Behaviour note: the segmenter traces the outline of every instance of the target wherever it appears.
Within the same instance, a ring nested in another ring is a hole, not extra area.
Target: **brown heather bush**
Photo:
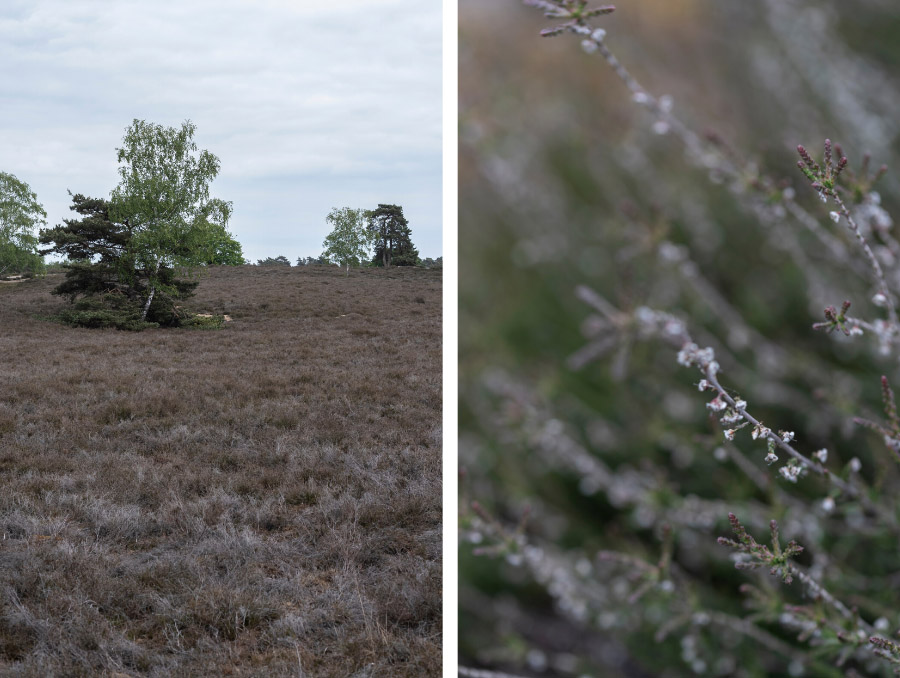
[[[233,317],[223,330],[150,330],[139,333],[72,328],[47,320],[65,303],[49,294],[60,274],[0,288],[0,674],[23,676],[437,676],[440,670],[441,598],[441,271],[365,269],[346,278],[336,267],[261,267],[215,268],[204,274],[190,310]]]

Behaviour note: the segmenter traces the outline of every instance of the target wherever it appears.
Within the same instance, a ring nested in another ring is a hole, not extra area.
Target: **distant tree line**
[[[11,174],[0,171],[0,276],[13,273],[31,275],[45,272],[45,255],[55,255],[65,261],[53,265],[65,269],[65,278],[52,292],[69,299],[71,306],[60,317],[74,325],[136,329],[151,326],[184,324],[188,317],[178,309],[198,285],[194,272],[207,265],[246,265],[241,245],[226,228],[232,213],[232,203],[210,196],[210,185],[220,170],[219,158],[194,144],[195,125],[186,120],[179,129],[136,120],[126,129],[121,148],[116,148],[120,180],[108,199],[69,193],[76,216],[46,229],[46,212],[29,186]],[[380,204],[373,210],[346,207],[333,209],[325,218],[332,229],[323,242],[324,252],[317,257],[298,257],[297,265],[338,265],[347,269],[362,266],[407,266],[442,267],[442,258],[421,260],[400,205]],[[287,256],[259,258],[257,266],[292,266]]]
[[[371,266],[376,267],[403,266],[422,266],[428,268],[442,268],[442,258],[422,260],[412,241],[411,229],[400,205],[380,204],[375,210],[346,207],[332,209],[325,219],[332,229],[323,242],[324,252],[317,257],[298,257],[296,266],[323,265],[338,265],[344,267],[348,275],[351,267]],[[256,266],[291,266],[289,259],[283,255],[257,260]]]

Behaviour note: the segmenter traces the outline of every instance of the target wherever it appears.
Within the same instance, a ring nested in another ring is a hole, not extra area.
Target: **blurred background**
[[[627,313],[644,304],[682,317],[698,343],[716,347],[724,378],[772,428],[791,428],[806,455],[827,446],[829,470],[846,474],[854,456],[874,498],[900,486],[897,468],[878,436],[853,424],[853,416],[882,418],[879,376],[900,385],[897,357],[881,355],[876,339],[811,331],[826,306],[852,300],[852,314],[870,320],[884,317],[867,264],[843,223],[836,225],[796,166],[798,143],[820,158],[826,136],[842,144],[859,187],[853,209],[896,290],[900,288],[890,214],[900,215],[897,174],[889,171],[872,189],[859,171],[865,153],[872,153],[870,174],[883,163],[900,169],[900,7],[895,0],[622,0],[614,13],[593,21],[607,31],[605,43],[652,95],[671,97],[673,114],[711,144],[711,158],[686,157],[684,143],[647,108],[639,105],[601,57],[584,52],[576,35],[538,36],[553,20],[516,0],[459,0],[460,484],[460,664],[529,676],[838,675],[890,675],[864,651],[849,652],[841,669],[833,668],[841,648],[827,636],[812,654],[795,605],[807,604],[798,586],[740,571],[715,537],[731,535],[726,514],[733,510],[761,541],[772,517],[806,548],[800,562],[836,589],[869,620],[899,629],[897,533],[870,523],[856,503],[839,498],[830,509],[827,485],[812,476],[788,486],[764,460],[766,448],[745,435],[728,445],[697,390],[698,373],[679,366],[669,345],[623,333],[607,343],[591,308],[574,295],[584,284]],[[597,560],[597,552],[611,549],[655,566],[671,547],[672,577],[653,582],[638,565]],[[737,180],[716,170],[722,157],[740,170]],[[578,351],[599,338],[597,361]],[[756,634],[743,623],[752,613]]]

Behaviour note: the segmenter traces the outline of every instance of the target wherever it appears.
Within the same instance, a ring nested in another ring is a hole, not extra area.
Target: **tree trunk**
[[[151,277],[150,287],[150,291],[147,299],[143,308],[141,319],[142,322],[145,321],[148,312],[153,298],[155,293],[155,284],[153,283]],[[154,277],[157,275],[160,268],[161,263],[161,259],[158,259],[154,272]]]

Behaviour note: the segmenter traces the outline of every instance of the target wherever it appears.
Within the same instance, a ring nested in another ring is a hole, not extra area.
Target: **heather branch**
[[[900,463],[900,417],[897,410],[894,394],[889,384],[886,376],[882,376],[881,380],[884,409],[890,427],[859,417],[854,417],[854,423],[870,429],[882,435],[886,446],[894,453],[892,456],[896,462]]]
[[[873,271],[879,291],[887,305],[889,317],[892,328],[897,328],[898,318],[894,300],[888,286],[881,266],[855,221],[837,191],[837,181],[848,163],[839,146],[835,147],[840,157],[836,165],[833,159],[833,147],[830,139],[826,139],[824,145],[824,168],[814,161],[808,151],[801,144],[796,148],[801,159],[797,164],[799,168],[824,202],[830,197],[839,208],[839,214],[846,220],[851,231],[857,239]],[[835,221],[839,217],[834,215]]]
[[[586,9],[586,0],[524,0],[525,4],[544,8],[546,16],[572,18],[570,22],[542,31],[543,36],[556,35],[570,31],[583,37],[582,46],[586,52],[600,54],[632,94],[633,100],[651,110],[667,131],[671,130],[684,144],[689,153],[708,166],[707,158],[715,156],[712,167],[737,185],[742,183],[744,177],[738,167],[723,154],[717,144],[704,141],[671,113],[671,101],[666,97],[659,99],[653,97],[623,65],[604,43],[605,31],[600,29],[595,30],[584,20],[590,16],[612,12],[615,8],[605,6],[593,11]],[[830,193],[836,179],[848,164],[839,146],[834,147],[840,159],[835,167],[833,160],[832,144],[829,139],[826,143],[827,166],[824,175],[820,167],[802,147],[800,167],[824,199],[826,190]],[[838,260],[846,262],[842,246],[815,227],[816,219],[790,199],[784,199],[787,211],[816,235]],[[898,327],[896,310],[893,299],[888,292],[883,273],[870,248],[854,223],[851,228],[862,244],[888,304],[892,329]],[[762,221],[774,221],[762,212],[762,205],[751,201],[754,211]],[[761,190],[772,182],[758,179],[750,182],[751,187]],[[802,259],[802,252],[795,247],[789,249],[796,259]],[[856,273],[861,273],[856,261],[851,259],[849,265]],[[844,206],[843,212],[848,221],[853,220]],[[811,275],[811,271],[807,265],[800,266]],[[572,12],[574,4],[580,8],[579,12]]]
[[[804,549],[793,541],[789,542],[783,550],[780,545],[777,523],[774,519],[770,523],[772,549],[757,542],[733,513],[729,513],[729,519],[734,533],[737,537],[737,541],[723,537],[718,537],[718,543],[729,546],[748,556],[749,561],[736,563],[735,567],[739,569],[751,569],[764,566],[770,568],[770,573],[780,575],[786,584],[790,584],[795,575],[816,600],[820,600],[835,611],[848,622],[870,634],[874,633],[874,628],[859,617],[855,611],[850,609],[836,598],[811,576],[789,561]]]
[[[855,486],[834,475],[820,463],[809,458],[797,450],[787,441],[766,427],[743,407],[739,410],[743,417],[747,421],[756,429],[765,433],[765,438],[776,446],[789,454],[804,466],[811,469],[849,496],[860,501],[865,508],[874,513],[880,513],[877,507],[870,502]],[[718,397],[722,399],[733,408],[737,408],[737,401],[722,387],[713,371],[701,368],[709,383],[718,393]]]
[[[720,612],[710,611],[708,613],[711,623],[735,631],[755,640],[765,647],[784,656],[800,661],[805,662],[809,660],[804,653],[797,650],[775,636],[767,632],[751,621]]]
[[[727,410],[734,423],[746,422],[753,427],[753,438],[767,440],[773,460],[777,459],[771,453],[776,447],[782,449],[800,464],[799,470],[807,467],[824,478],[851,498],[858,500],[867,511],[877,515],[883,515],[879,508],[875,505],[852,484],[832,474],[823,464],[804,455],[789,443],[794,435],[776,434],[748,411],[746,401],[733,398],[718,380],[719,364],[714,358],[712,349],[699,349],[693,341],[683,322],[672,315],[643,307],[636,310],[633,317],[646,333],[660,335],[672,343],[679,346],[678,363],[687,366],[696,366],[703,376],[700,390],[712,389],[718,394],[708,406],[715,412]],[[629,323],[629,316],[618,310],[602,297],[586,286],[579,286],[576,291],[577,296],[597,309],[607,318],[614,329],[622,332]],[[739,425],[726,431],[726,439],[732,439]]]
[[[859,242],[871,266],[876,278],[880,292],[884,297],[892,327],[896,328],[898,324],[898,317],[894,299],[889,289],[881,266],[844,202],[836,192],[832,192],[832,198],[838,206],[840,214],[844,217],[853,233]]]

